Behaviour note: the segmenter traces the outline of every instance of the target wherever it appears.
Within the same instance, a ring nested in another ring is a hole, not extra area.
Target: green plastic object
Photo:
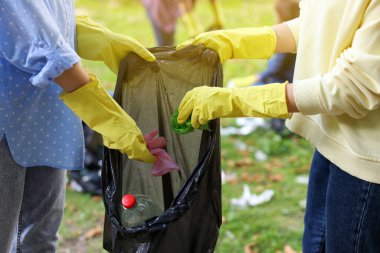
[[[179,124],[177,120],[178,116],[178,111],[177,111],[171,115],[171,127],[174,132],[180,134],[186,134],[192,132],[194,129],[191,124],[191,114],[190,116],[184,124]],[[208,125],[209,124],[204,124],[206,125],[202,125],[197,129],[204,130],[211,131],[211,130]]]

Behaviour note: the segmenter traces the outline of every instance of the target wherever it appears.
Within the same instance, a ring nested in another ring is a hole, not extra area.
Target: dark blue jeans
[[[364,181],[350,175],[342,170],[316,151],[314,155],[311,167],[305,218],[305,227],[303,241],[303,253],[318,253],[322,252],[331,253],[376,253],[380,252],[380,185]]]

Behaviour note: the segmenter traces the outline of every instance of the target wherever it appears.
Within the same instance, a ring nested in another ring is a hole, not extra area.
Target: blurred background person
[[[175,31],[178,20],[182,21],[189,36],[192,37],[203,31],[202,25],[194,15],[194,9],[196,2],[195,0],[141,0],[146,9],[147,13],[152,25],[158,46],[173,46],[175,43]],[[205,30],[214,30],[223,28],[225,24],[225,20],[221,5],[220,0],[209,0],[211,10],[213,17],[213,23]]]

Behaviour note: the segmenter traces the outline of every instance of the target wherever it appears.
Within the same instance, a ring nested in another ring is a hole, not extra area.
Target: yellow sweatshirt
[[[295,99],[300,112],[295,114],[287,123],[289,129],[309,140],[329,160],[351,175],[367,181],[380,184],[380,0],[302,0],[300,4],[300,17],[287,23],[297,42],[297,57],[294,78],[294,85]]]

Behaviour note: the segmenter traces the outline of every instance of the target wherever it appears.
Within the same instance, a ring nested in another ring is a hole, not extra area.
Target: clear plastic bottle
[[[142,224],[147,220],[153,217],[159,216],[163,212],[161,208],[148,197],[146,195],[138,194],[125,194],[122,199],[120,209],[120,216],[121,222],[124,227],[130,227]]]

